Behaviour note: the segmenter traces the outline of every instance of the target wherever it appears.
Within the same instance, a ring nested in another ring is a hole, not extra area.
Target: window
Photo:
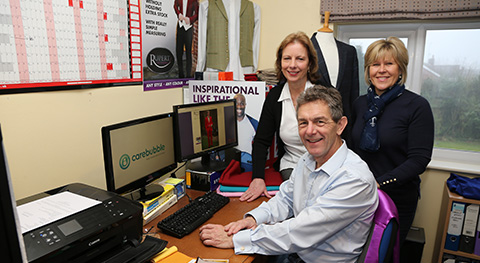
[[[367,85],[363,81],[363,57],[366,49],[373,41],[390,36],[397,36],[404,42],[409,52],[408,78],[406,84],[406,88],[422,95],[429,101],[432,108],[435,120],[435,146],[433,159],[447,162],[477,165],[480,159],[480,50],[477,46],[480,41],[480,22],[456,22],[452,23],[399,23],[338,25],[338,40],[348,43],[356,47],[359,61],[360,94],[365,94]],[[472,171],[478,174],[478,166]],[[457,170],[462,170],[461,166]]]

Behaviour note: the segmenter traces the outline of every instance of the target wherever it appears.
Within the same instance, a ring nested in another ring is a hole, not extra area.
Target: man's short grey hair
[[[342,118],[343,114],[343,109],[342,98],[338,90],[334,88],[328,88],[321,85],[316,85],[307,89],[301,93],[297,99],[297,105],[296,110],[298,111],[299,107],[307,103],[318,101],[323,101],[328,105],[333,121],[338,122]],[[298,117],[298,112],[296,116]]]

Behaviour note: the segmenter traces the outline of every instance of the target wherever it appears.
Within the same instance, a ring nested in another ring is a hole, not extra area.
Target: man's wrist
[[[245,219],[250,220],[252,221],[253,225],[257,225],[257,221],[256,220],[252,215],[248,214],[245,216]]]

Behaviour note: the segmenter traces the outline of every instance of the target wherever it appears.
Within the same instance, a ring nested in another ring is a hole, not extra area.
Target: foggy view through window
[[[435,117],[435,147],[468,150],[480,152],[480,51],[478,47],[480,40],[480,29],[471,29],[467,30],[427,30],[423,64],[421,93],[430,103]]]

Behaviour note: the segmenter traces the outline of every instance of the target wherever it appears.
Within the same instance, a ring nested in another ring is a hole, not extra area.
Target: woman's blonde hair
[[[366,52],[364,56],[364,75],[367,85],[371,85],[371,81],[369,77],[369,70],[371,65],[376,61],[381,58],[385,58],[387,55],[391,55],[394,60],[398,64],[401,78],[399,84],[403,85],[406,81],[407,77],[407,70],[409,59],[408,55],[408,51],[403,42],[399,38],[395,37],[389,37],[386,39],[378,40],[374,42],[368,47]]]

